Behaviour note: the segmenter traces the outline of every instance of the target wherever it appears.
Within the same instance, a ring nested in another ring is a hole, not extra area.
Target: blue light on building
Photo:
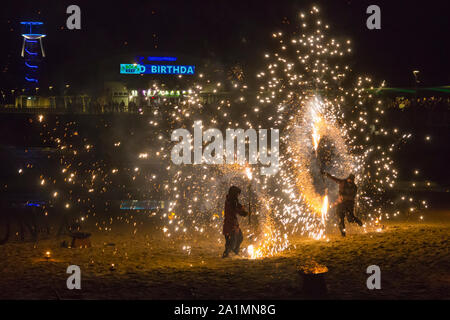
[[[150,56],[146,59],[148,59],[148,61],[170,61],[172,62],[177,60],[177,58],[175,57],[156,57]]]
[[[25,74],[24,78],[27,83],[34,83],[33,87],[39,83],[39,66],[42,58],[45,57],[45,53],[42,42],[42,38],[46,36],[42,31],[43,22],[33,21],[26,21],[20,23],[22,26],[22,31],[23,43],[21,55],[24,59],[25,69]]]

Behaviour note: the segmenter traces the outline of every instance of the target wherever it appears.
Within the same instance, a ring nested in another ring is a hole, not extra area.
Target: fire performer
[[[355,177],[352,173],[346,179],[341,179],[337,178],[326,172],[322,171],[324,175],[338,184],[339,188],[339,194],[338,199],[335,205],[337,214],[339,219],[339,225],[340,231],[343,237],[346,236],[344,220],[346,215],[349,223],[354,222],[361,226],[362,226],[361,220],[357,218],[354,214],[354,207],[355,199],[357,192],[357,187],[355,183],[354,184]]]
[[[231,186],[226,197],[225,208],[225,213],[223,229],[223,234],[226,240],[225,247],[222,257],[225,258],[229,256],[229,252],[232,251],[237,255],[239,255],[240,246],[243,240],[243,235],[238,222],[237,215],[246,216],[248,215],[243,206],[239,202],[238,197],[242,191],[238,187],[234,186]]]

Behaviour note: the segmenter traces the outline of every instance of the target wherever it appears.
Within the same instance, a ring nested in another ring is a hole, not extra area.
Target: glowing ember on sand
[[[266,223],[264,226],[264,233],[260,236],[262,236],[262,241],[256,246],[250,244],[247,248],[248,257],[251,259],[254,259],[272,256],[281,251],[283,251],[288,244],[288,241],[282,241],[282,240],[278,232],[272,228],[270,223]]]
[[[313,260],[309,260],[305,265],[299,266],[299,271],[300,271],[305,274],[320,274],[328,272],[328,268],[325,266],[320,264]]]

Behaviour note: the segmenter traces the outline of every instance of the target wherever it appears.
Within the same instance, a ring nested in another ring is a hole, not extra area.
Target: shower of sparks
[[[132,156],[135,162],[128,167],[116,167],[117,160],[93,157],[97,147],[89,137],[80,133],[74,120],[64,123],[57,119],[51,123],[42,115],[38,116],[44,142],[54,144],[58,150],[53,156],[60,168],[60,176],[47,176],[41,173],[40,184],[50,193],[55,209],[64,206],[68,210],[76,206],[81,210],[83,221],[94,216],[98,230],[111,231],[113,220],[102,220],[97,213],[111,205],[104,199],[113,188],[126,192],[129,199],[150,195],[152,190],[168,201],[156,212],[162,221],[161,232],[167,237],[184,239],[183,250],[190,252],[191,242],[199,235],[216,238],[220,243],[225,197],[229,187],[234,184],[242,190],[241,203],[252,196],[257,225],[241,223],[247,237],[247,252],[252,259],[271,256],[289,248],[289,236],[302,235],[316,239],[327,239],[327,225],[332,223],[330,212],[337,197],[337,185],[323,178],[321,170],[342,178],[355,173],[358,190],[356,209],[367,225],[379,230],[382,220],[390,218],[389,204],[382,197],[386,190],[394,187],[398,174],[393,161],[393,153],[397,147],[411,136],[385,125],[383,102],[374,98],[372,80],[368,77],[355,77],[345,62],[351,53],[350,42],[328,36],[329,26],[320,19],[318,7],[314,7],[307,13],[300,13],[296,30],[287,33],[278,32],[271,34],[277,48],[263,55],[267,63],[265,70],[256,75],[260,83],[254,102],[245,93],[248,89],[243,76],[221,79],[215,74],[210,77],[203,72],[194,80],[184,80],[190,86],[179,100],[163,99],[161,104],[155,104],[149,114],[148,124],[155,138],[150,146],[143,147]],[[174,129],[185,128],[192,131],[195,120],[202,120],[204,128],[280,128],[280,170],[275,176],[263,176],[256,174],[258,165],[225,164],[221,165],[175,165],[170,161],[171,133]],[[232,89],[230,95],[215,103],[205,104],[201,94],[207,90],[216,93],[226,86]],[[144,169],[140,164],[153,159],[160,161],[166,169],[166,179]],[[128,143],[116,140],[111,142],[115,157],[127,158]],[[118,219],[136,225],[132,217]],[[161,90],[155,83],[151,90],[156,93]],[[410,212],[417,210],[411,200]],[[132,187],[140,192],[131,193]],[[109,123],[101,123],[106,129]],[[148,115],[141,110],[142,117]]]

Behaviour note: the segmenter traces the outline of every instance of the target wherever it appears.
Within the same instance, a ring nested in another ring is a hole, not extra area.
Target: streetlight
[[[415,80],[415,101],[413,102],[417,103],[417,98],[418,94],[417,89],[418,91],[418,85],[420,82],[418,78],[418,74],[421,72],[418,70],[413,70],[412,72],[414,76]]]
[[[415,70],[414,69],[413,74],[415,78],[416,85],[416,87],[419,82],[420,84],[420,81],[418,79],[418,75],[420,72],[419,70]]]

